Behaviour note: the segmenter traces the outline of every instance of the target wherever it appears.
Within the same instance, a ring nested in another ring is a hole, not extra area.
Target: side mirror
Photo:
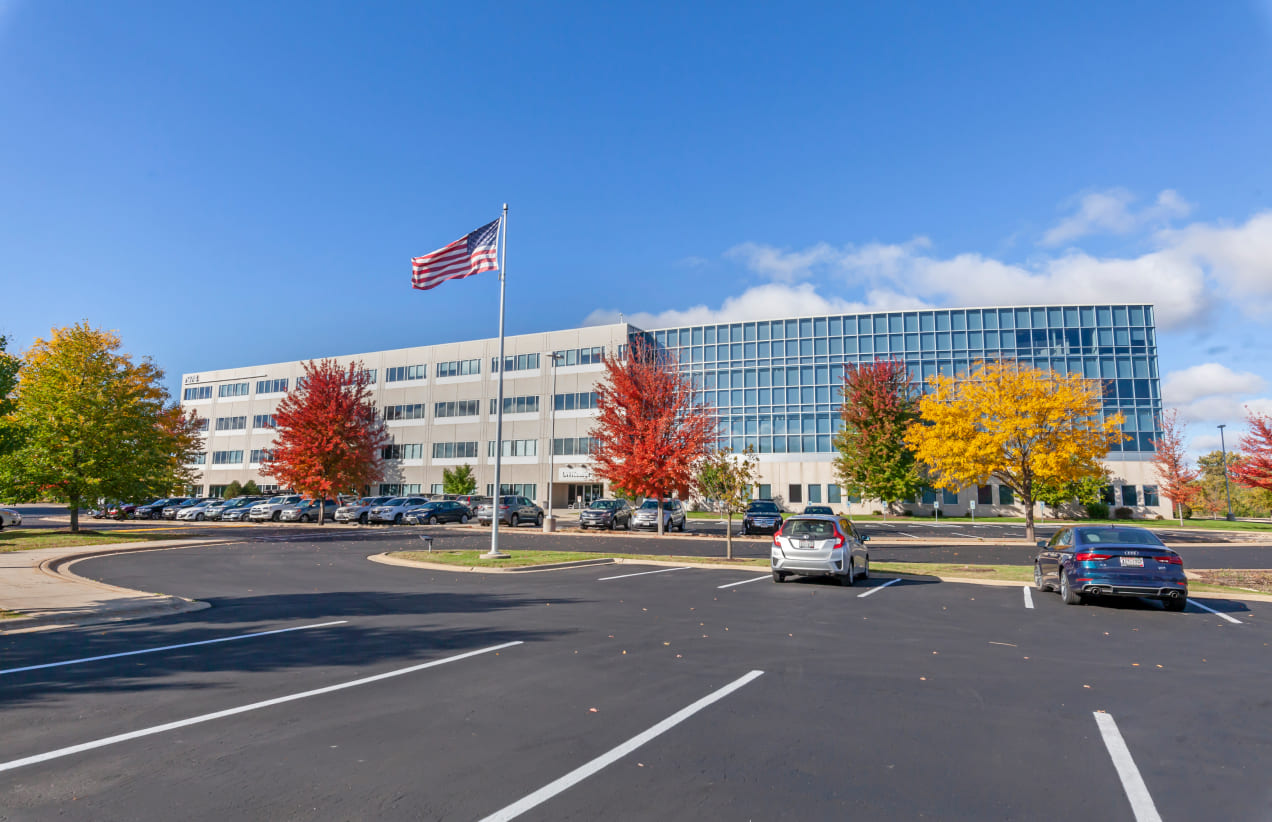
[[[1047,542],[1043,540],[1037,540],[1036,546],[1041,549],[1045,549],[1047,546]]]
[[[867,535],[862,535],[859,540],[863,543],[868,542],[871,538]]]

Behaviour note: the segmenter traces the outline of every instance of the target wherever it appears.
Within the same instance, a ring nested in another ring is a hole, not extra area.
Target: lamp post
[[[1220,431],[1221,439],[1221,454],[1223,474],[1225,483],[1225,493],[1227,504],[1227,513],[1226,518],[1229,522],[1234,520],[1231,503],[1229,481],[1227,469],[1226,448],[1224,440],[1224,429],[1227,424],[1220,424],[1218,427]]]
[[[554,453],[555,449],[555,406],[557,366],[563,357],[560,353],[554,352],[547,355],[552,363],[552,384],[551,397],[548,407],[550,418],[550,431],[548,448],[549,460],[549,473],[547,485],[547,515],[545,519],[543,528],[546,533],[555,531],[556,524],[553,508]]]

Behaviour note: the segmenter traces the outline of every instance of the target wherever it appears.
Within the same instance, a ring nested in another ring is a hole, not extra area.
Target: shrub
[[[1088,518],[1093,519],[1109,519],[1109,506],[1101,502],[1094,503],[1087,503],[1084,507]]]
[[[1121,520],[1129,520],[1133,518],[1133,511],[1128,507],[1119,507],[1113,510],[1113,518]]]
[[[1184,504],[1182,514],[1184,519],[1189,519],[1193,518],[1194,511],[1192,507]]]

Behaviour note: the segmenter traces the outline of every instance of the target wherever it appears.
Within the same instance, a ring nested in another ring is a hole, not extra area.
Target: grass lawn
[[[176,535],[160,534],[143,534],[133,533],[122,535],[90,530],[83,530],[73,534],[67,530],[26,530],[10,528],[0,532],[0,552],[9,552],[58,547],[73,547],[115,543],[125,543],[180,538]]]
[[[0,620],[20,618],[24,615],[17,613],[13,612],[0,609]]]

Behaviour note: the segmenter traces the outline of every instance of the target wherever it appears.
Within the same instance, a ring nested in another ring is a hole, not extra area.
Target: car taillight
[[[1075,554],[1074,560],[1078,562],[1097,561],[1101,561],[1110,559],[1111,555],[1086,552]]]
[[[845,535],[840,533],[836,533],[836,540],[833,549],[842,549],[846,544],[846,540]]]
[[[1176,555],[1168,555],[1166,556],[1158,556],[1154,558],[1157,562],[1183,566],[1182,565],[1182,559]]]
[[[782,534],[782,530],[780,526],[775,532],[773,538],[773,547],[780,547],[779,538]]]

